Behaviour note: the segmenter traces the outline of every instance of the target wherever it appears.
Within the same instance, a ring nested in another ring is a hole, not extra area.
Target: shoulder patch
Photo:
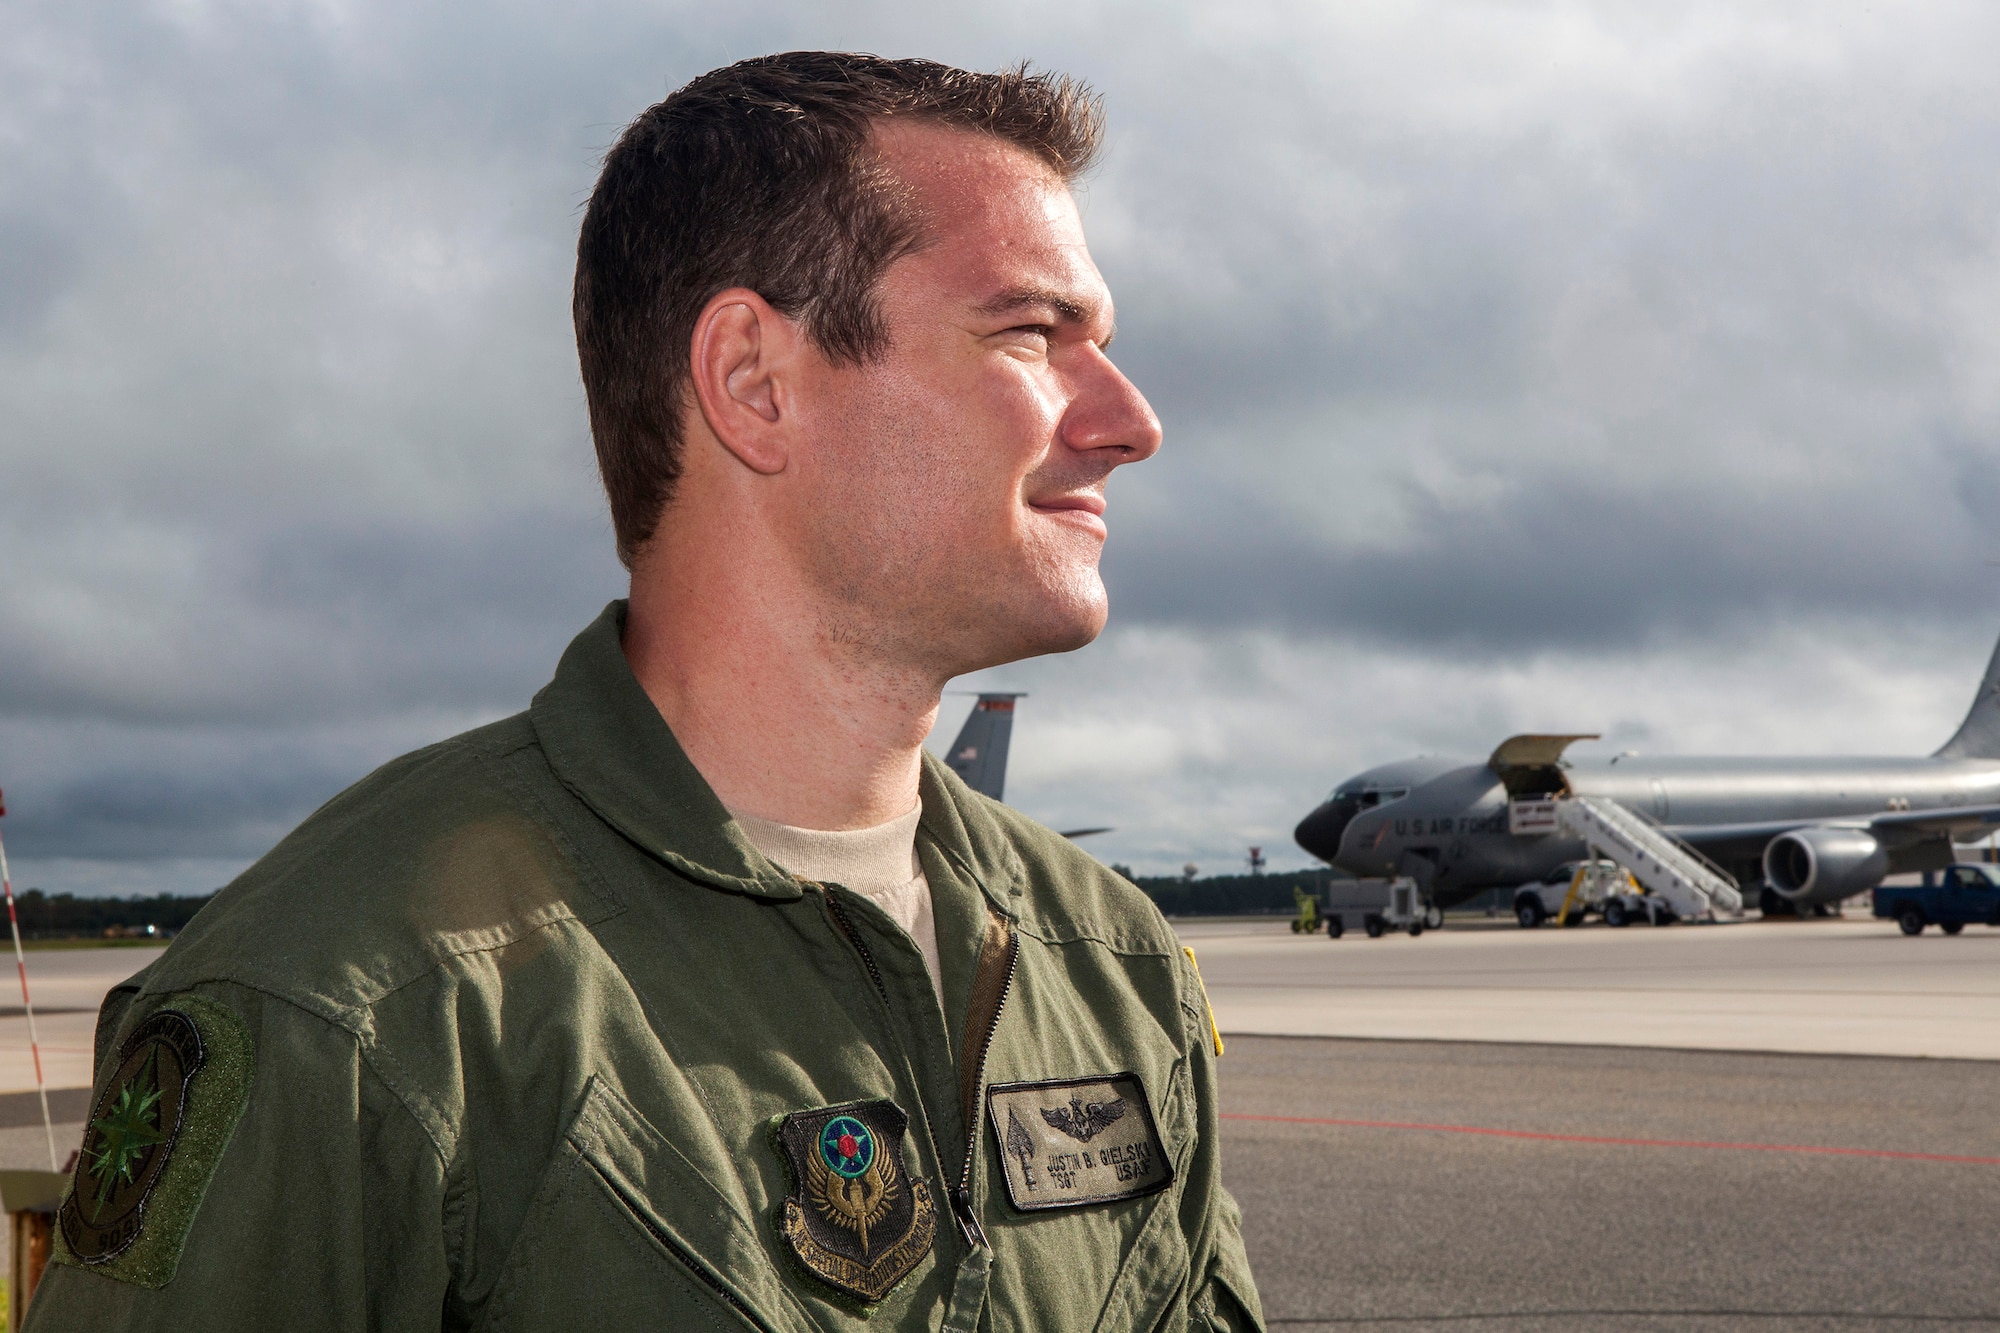
[[[1158,1133],[1143,1084],[1134,1073],[1107,1076],[994,1085],[988,1089],[988,1117],[1000,1150],[1007,1193],[1016,1210],[1028,1211],[1073,1207],[1142,1197],[1169,1187],[1175,1173]]]
[[[234,1011],[196,995],[173,998],[140,1022],[119,1049],[117,1064],[96,1096],[73,1174],[59,1212],[54,1258],[145,1287],[160,1288],[172,1279],[183,1244],[212,1174],[246,1104],[255,1057],[247,1029]]]

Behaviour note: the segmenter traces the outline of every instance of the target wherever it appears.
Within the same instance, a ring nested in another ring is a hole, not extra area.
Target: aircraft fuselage
[[[1867,818],[1888,812],[2000,804],[2000,760],[1967,758],[1653,757],[1565,758],[1561,770],[1573,795],[1610,798],[1670,828]],[[1518,836],[1508,833],[1508,795],[1498,774],[1487,764],[1415,759],[1370,770],[1346,781],[1299,825],[1297,838],[1305,849],[1356,876],[1418,875],[1441,907],[1483,891],[1542,878],[1560,865],[1586,855],[1582,842],[1559,835]],[[1762,882],[1762,841],[1717,858],[1748,889]],[[1933,840],[1900,853],[1892,871],[1929,868],[1951,860],[1949,841]]]

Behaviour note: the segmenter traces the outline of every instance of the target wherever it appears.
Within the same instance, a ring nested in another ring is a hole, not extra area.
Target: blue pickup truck
[[[1897,920],[1904,935],[1921,935],[1927,925],[1937,924],[1945,934],[1956,935],[1969,923],[2000,925],[2000,867],[1987,864],[1956,864],[1937,875],[1925,875],[1931,882],[1916,886],[1878,886],[1873,893],[1873,912],[1876,917]]]

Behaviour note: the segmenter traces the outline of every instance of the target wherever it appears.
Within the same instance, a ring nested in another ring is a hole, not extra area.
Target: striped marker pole
[[[44,1123],[51,1171],[59,1171],[50,1113],[34,1015],[29,990],[15,901],[4,849],[4,840],[0,840],[0,889],[3,889],[29,1034],[38,1094]],[[0,818],[5,816],[4,796],[0,796]]]

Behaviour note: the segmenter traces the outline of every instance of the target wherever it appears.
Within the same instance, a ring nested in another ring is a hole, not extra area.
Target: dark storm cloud
[[[23,853],[43,858],[250,857],[316,803],[397,750],[522,706],[567,640],[621,585],[592,471],[565,309],[576,218],[598,154],[641,106],[702,69],[764,50],[831,45],[995,67],[1027,55],[1095,81],[1110,104],[1111,148],[1084,201],[1094,248],[1120,302],[1119,357],[1166,418],[1168,451],[1112,488],[1114,637],[1099,655],[1035,666],[1039,707],[1121,719],[1093,753],[1021,788],[1140,806],[1203,847],[1233,842],[1255,792],[1278,808],[1323,788],[1347,746],[1402,745],[1395,720],[1274,759],[1260,735],[1318,735],[1317,671],[1367,678],[1357,643],[1406,678],[1451,680],[1468,659],[1529,664],[1555,646],[1616,666],[1669,638],[1713,645],[1805,622],[1915,631],[1992,603],[2000,454],[2000,100],[1983,65],[1995,21],[1948,7],[1770,16],[1731,6],[1140,7],[1047,5],[965,14],[903,4],[779,5],[736,16],[688,6],[542,10],[334,3],[248,7],[16,7],[0,21],[0,766]],[[1136,705],[1093,662],[1142,673],[1156,639],[1187,666]],[[1192,720],[1209,698],[1247,711],[1211,736]],[[1474,729],[1506,725],[1513,702],[1468,704]]]
[[[23,338],[39,330],[52,302],[68,284],[80,259],[79,247],[67,240],[53,220],[17,213],[0,215],[0,341]]]
[[[1867,531],[1868,497],[1855,497],[1840,511],[1855,529],[1832,532],[1808,502],[1788,505],[1782,497],[1637,494],[1585,484],[1550,482],[1502,504],[1461,512],[1419,500],[1408,542],[1379,546],[1342,546],[1250,496],[1205,496],[1182,510],[1183,525],[1123,535],[1106,554],[1106,574],[1120,618],[1193,627],[1247,627],[1344,636],[1445,653],[1494,652],[1513,658],[1549,650],[1615,651],[1665,635],[1730,635],[1782,628],[1796,617],[1832,612],[1893,627],[1951,617],[1966,607],[1993,602],[2000,576],[1981,558],[2000,544],[1954,502],[1899,516],[1900,532]],[[1985,468],[1979,483],[1992,487],[2000,478]]]
[[[123,623],[82,627],[60,653],[21,635],[0,643],[0,713],[146,723],[287,724],[377,716],[433,705],[511,711],[545,680],[568,637],[616,591],[615,564],[607,552],[606,524],[599,515],[524,507],[459,524],[415,529],[385,520],[368,525],[272,528],[253,519],[201,547],[198,580],[229,614],[199,605],[163,608],[156,633],[133,634]]]
[[[1111,167],[1120,209],[1145,225],[1105,259],[1121,297],[1121,362],[1151,395],[1170,428],[1167,449],[1146,475],[1117,483],[1138,512],[1121,516],[1107,560],[1121,616],[1173,624],[1346,634],[1443,649],[1629,648],[1658,637],[1832,613],[1904,625],[1993,599],[1991,495],[1999,451],[1988,352],[1997,311],[1967,293],[1991,288],[2000,140],[1995,103],[1948,79],[1921,86],[1837,68],[1764,68],[1733,85],[1690,74],[1670,115],[1604,98],[1540,101],[1439,134],[1408,106],[1374,107],[1338,82],[1251,84],[1237,114],[1139,137]],[[1899,73],[1908,53],[1885,53],[1876,75]]]
[[[315,762],[317,757],[286,753],[240,759],[217,771],[118,766],[56,790],[49,800],[32,805],[10,820],[15,852],[112,860],[164,857],[258,856],[300,818],[356,776]]]

